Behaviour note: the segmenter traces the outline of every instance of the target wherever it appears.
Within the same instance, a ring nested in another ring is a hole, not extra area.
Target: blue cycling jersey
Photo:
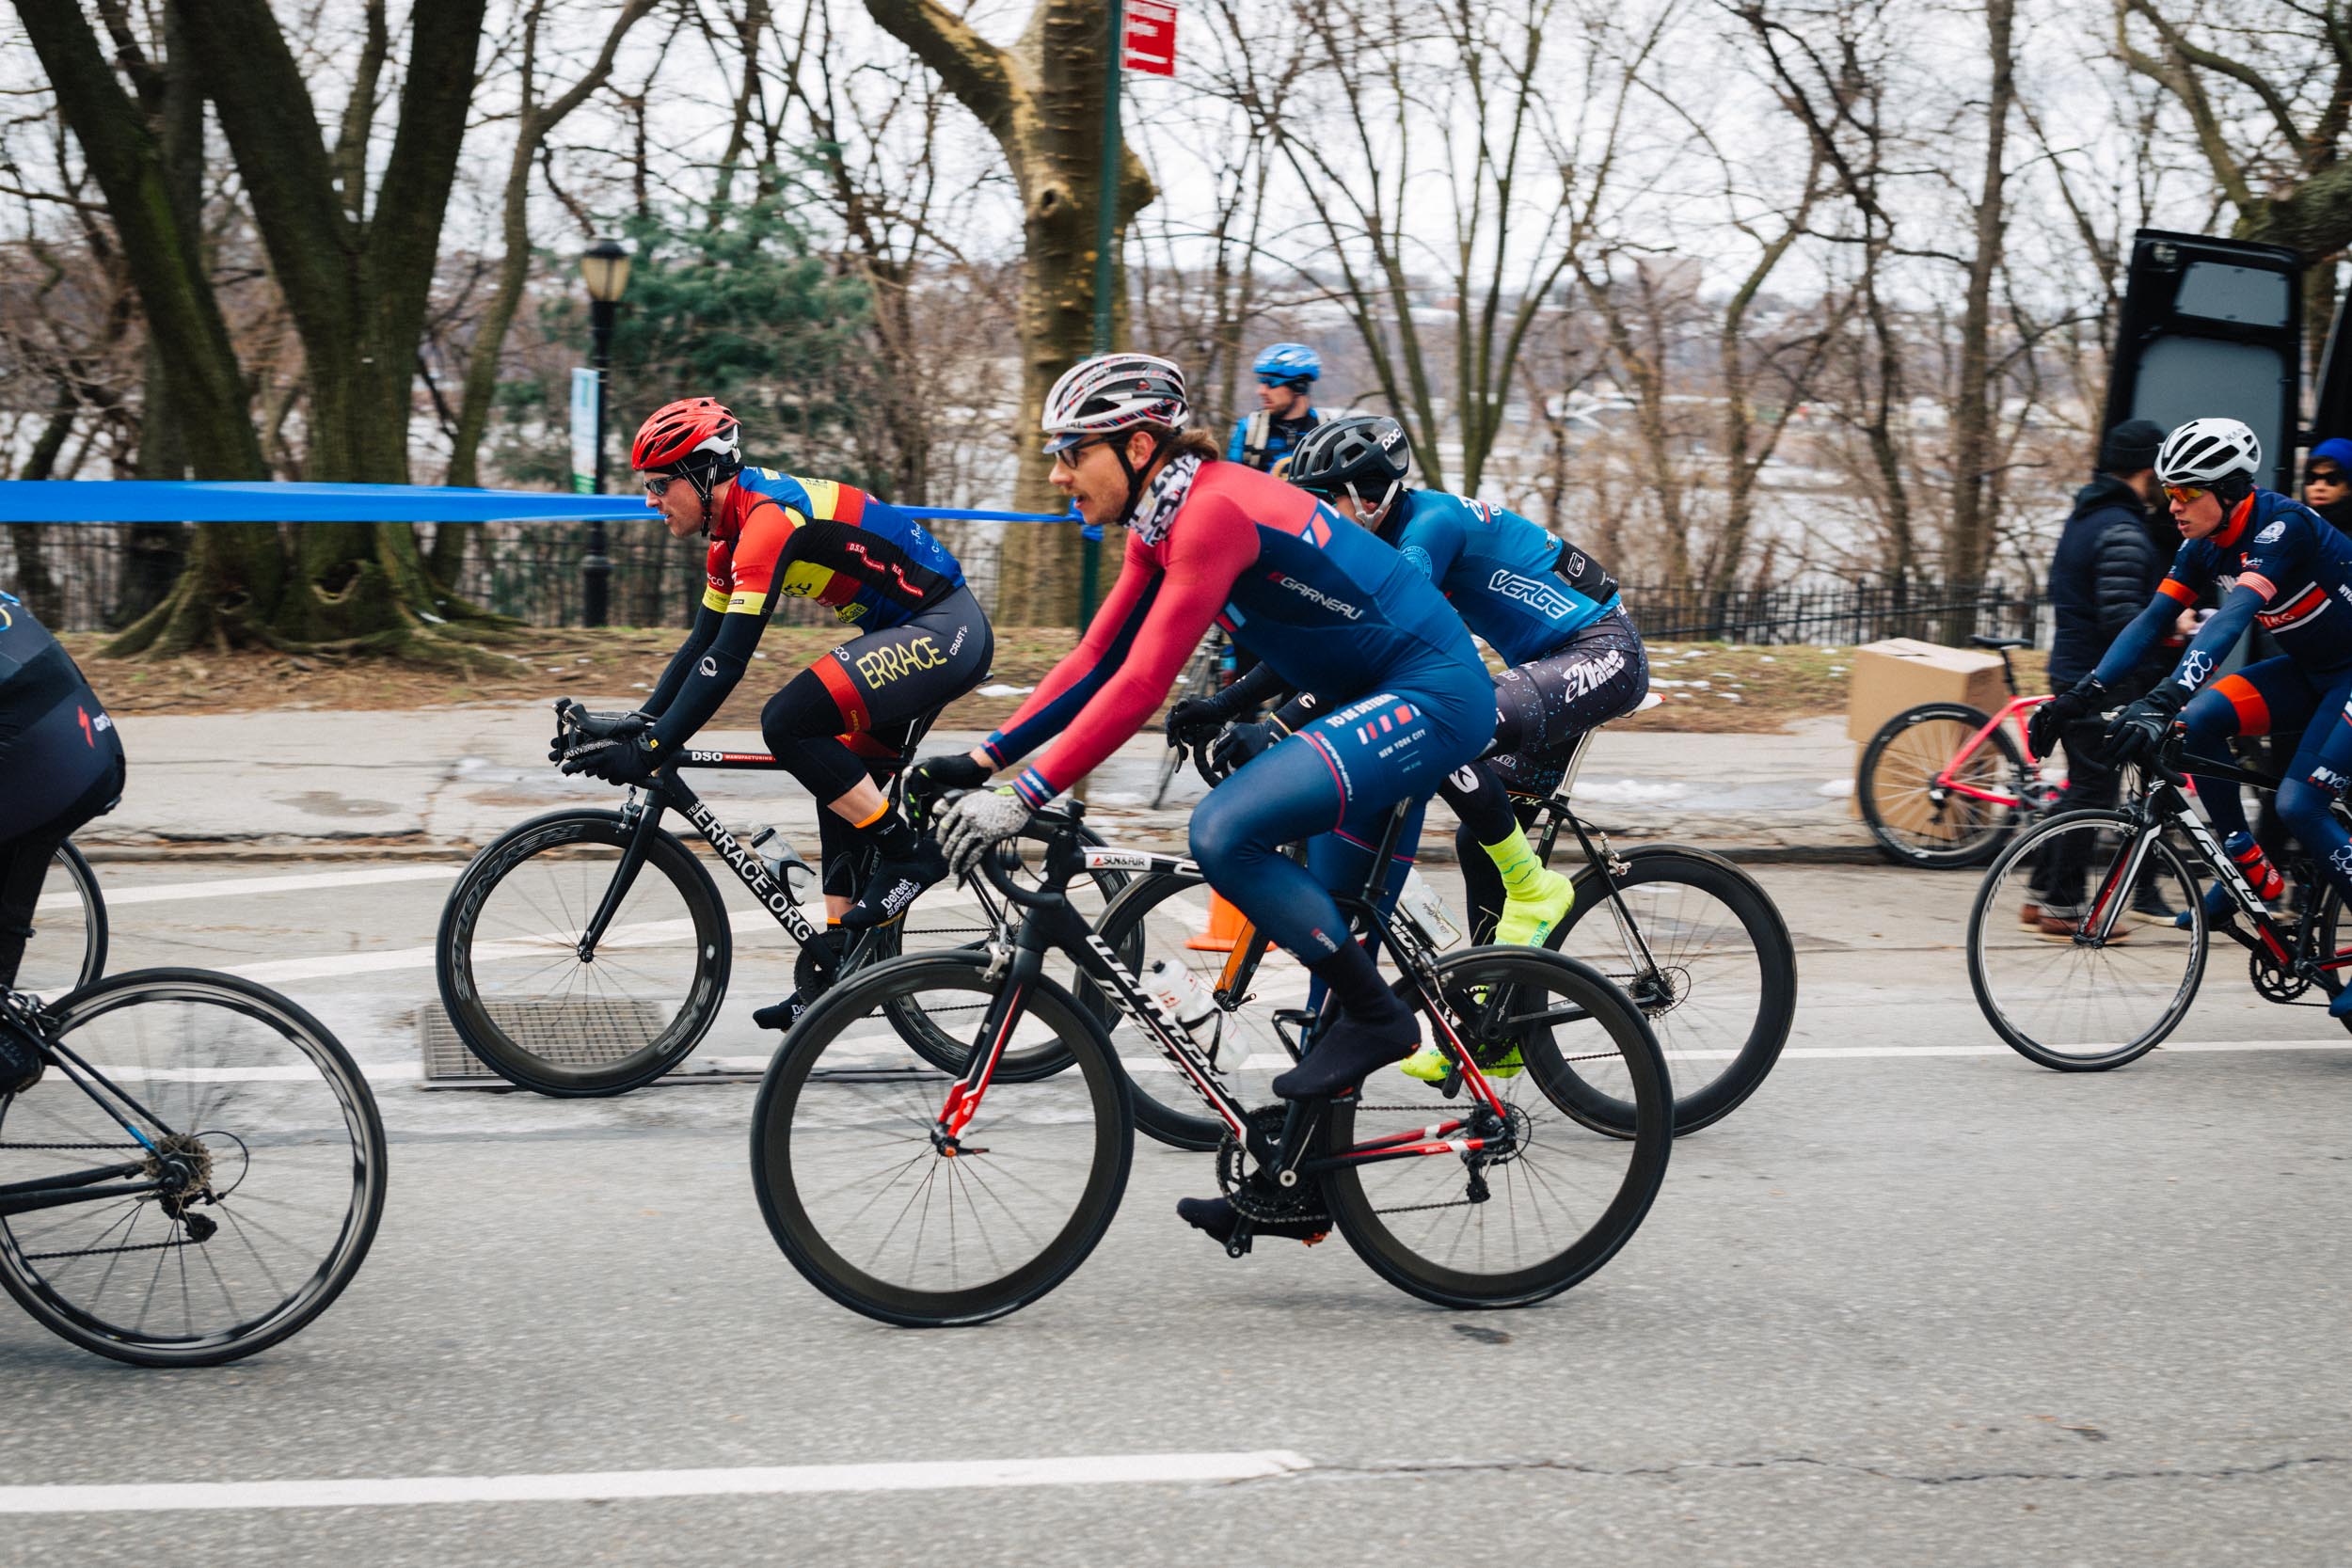
[[[2258,489],[2237,505],[2214,535],[2184,543],[2150,608],[2120,634],[2095,673],[2109,687],[2121,681],[2167,626],[2217,577],[2234,577],[2233,589],[2186,649],[2174,673],[2183,689],[2194,692],[2251,622],[2276,637],[2280,651],[2305,671],[2324,675],[2352,669],[2352,542],[2312,510],[2283,495]]]
[[[1517,514],[1476,500],[1434,490],[1407,492],[1396,504],[1400,518],[1382,529],[1406,561],[1439,587],[1466,625],[1511,665],[1525,664],[1552,651],[1619,602],[1616,580],[1589,556]]]
[[[1279,473],[1290,453],[1306,436],[1330,418],[1321,410],[1311,407],[1296,420],[1278,420],[1263,410],[1235,420],[1225,453],[1226,459],[1266,472]]]

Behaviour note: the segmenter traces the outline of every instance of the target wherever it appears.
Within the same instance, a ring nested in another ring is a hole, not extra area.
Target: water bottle
[[[1462,932],[1451,918],[1442,899],[1415,868],[1409,869],[1399,900],[1432,946],[1441,950],[1462,941]]]
[[[2223,847],[2230,860],[2236,864],[2258,896],[2267,902],[2278,898],[2284,892],[2284,879],[2249,832],[2240,831],[2230,835],[2224,842]]]
[[[1214,991],[1186,967],[1156,958],[1146,968],[1144,978],[1148,993],[1164,1011],[1177,1020],[1187,1032],[1216,1014],[1218,1008]]]

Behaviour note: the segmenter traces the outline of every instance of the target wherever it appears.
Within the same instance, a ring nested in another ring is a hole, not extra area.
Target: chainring
[[[2265,949],[2257,948],[2249,956],[2249,971],[2251,983],[2255,991],[2268,1001],[2285,1003],[2296,1000],[2309,990],[2312,983],[2311,978],[2280,966]]]
[[[1219,1146],[1216,1170],[1222,1194],[1239,1213],[1256,1223],[1328,1220],[1319,1183],[1303,1176],[1297,1188],[1288,1191],[1279,1188],[1260,1171],[1251,1168],[1246,1148],[1228,1133]],[[1270,1146],[1279,1146],[1288,1110],[1285,1104],[1277,1101],[1248,1113],[1252,1141]]]

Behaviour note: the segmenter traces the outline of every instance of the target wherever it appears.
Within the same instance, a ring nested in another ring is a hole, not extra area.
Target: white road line
[[[1295,1475],[1314,1468],[1311,1459],[1287,1449],[1243,1452],[1140,1454],[1057,1458],[490,1476],[459,1476],[205,1483],[151,1483],[0,1487],[0,1514],[241,1510],[602,1500],[690,1497],[786,1495],[1222,1481]]]
[[[196,882],[119,887],[102,882],[101,894],[109,910],[139,904],[265,894],[405,881],[453,880],[465,867],[452,863],[289,876],[220,879]],[[78,907],[79,895],[69,892],[44,895],[37,906],[41,910]]]

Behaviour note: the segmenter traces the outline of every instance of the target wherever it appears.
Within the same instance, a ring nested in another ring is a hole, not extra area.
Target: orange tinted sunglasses
[[[2210,493],[2209,488],[2202,486],[2186,486],[2167,484],[2163,486],[2164,493],[2172,501],[2185,505],[2191,504]]]

